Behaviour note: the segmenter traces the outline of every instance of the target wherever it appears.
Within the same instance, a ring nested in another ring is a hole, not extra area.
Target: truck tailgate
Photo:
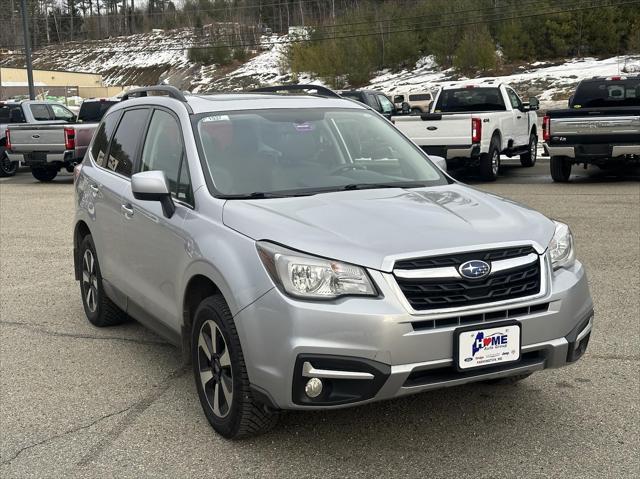
[[[640,138],[640,113],[637,108],[605,109],[590,108],[579,110],[561,110],[549,113],[550,117],[550,136],[555,137],[589,137],[595,140],[606,136],[622,138],[631,137]]]
[[[419,116],[403,116],[393,117],[392,120],[398,129],[420,146],[468,146],[472,144],[471,137],[471,115],[459,114],[452,115],[442,114],[430,114]]]
[[[47,152],[64,152],[65,148],[64,133],[64,127],[61,125],[42,125],[38,126],[28,125],[23,126],[10,126],[8,129],[10,133],[11,147],[11,151],[15,153],[26,153],[38,151]]]

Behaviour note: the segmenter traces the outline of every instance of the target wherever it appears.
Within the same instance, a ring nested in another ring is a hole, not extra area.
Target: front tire
[[[568,159],[564,157],[552,156],[550,159],[550,170],[553,181],[556,182],[564,183],[568,182],[570,178],[572,165]]]
[[[277,414],[255,400],[251,391],[248,375],[240,342],[233,319],[227,304],[221,295],[217,294],[203,300],[195,312],[191,341],[193,371],[199,398],[206,417],[214,430],[225,438],[236,439],[266,432],[277,424]]]
[[[520,162],[523,167],[532,167],[535,165],[537,158],[537,139],[536,135],[532,133],[530,136],[529,144],[527,153],[520,155]]]
[[[18,162],[10,161],[4,147],[0,147],[0,177],[11,177],[15,175],[17,171],[19,166]]]
[[[488,153],[480,155],[480,176],[485,181],[495,181],[497,178],[500,165],[500,147],[499,140],[495,135],[491,141],[490,147]]]
[[[82,301],[86,316],[90,323],[97,327],[102,327],[118,325],[128,321],[129,319],[125,312],[116,306],[106,295],[103,288],[101,272],[93,240],[91,235],[86,235],[83,239],[80,246],[78,259],[81,268],[80,287]]]
[[[56,168],[48,167],[35,167],[31,169],[31,171],[34,178],[41,182],[51,182],[57,175],[58,171]]]

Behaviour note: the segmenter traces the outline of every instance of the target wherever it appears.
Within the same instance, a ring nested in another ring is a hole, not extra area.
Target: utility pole
[[[28,81],[29,89],[29,96],[31,100],[35,100],[35,91],[33,79],[33,73],[31,53],[30,37],[27,16],[27,11],[26,0],[21,0],[22,15],[22,19],[24,39],[24,46],[26,58],[27,77]]]

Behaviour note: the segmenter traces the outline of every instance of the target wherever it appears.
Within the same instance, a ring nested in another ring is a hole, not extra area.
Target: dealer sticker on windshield
[[[503,326],[483,329],[467,330],[458,333],[458,354],[457,363],[458,369],[468,369],[478,367],[496,366],[505,363],[516,361],[520,359],[520,325],[513,323]]]

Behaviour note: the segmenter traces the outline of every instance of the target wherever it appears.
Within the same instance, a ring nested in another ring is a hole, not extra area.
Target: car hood
[[[506,199],[457,184],[410,190],[398,189],[375,189],[326,193],[311,196],[255,200],[230,200],[224,205],[223,221],[229,227],[256,240],[267,240],[310,254],[343,261],[383,271],[390,271],[395,257],[419,257],[449,250],[474,248],[499,243],[536,243],[540,251],[546,248],[554,232],[554,223],[540,213]]]

